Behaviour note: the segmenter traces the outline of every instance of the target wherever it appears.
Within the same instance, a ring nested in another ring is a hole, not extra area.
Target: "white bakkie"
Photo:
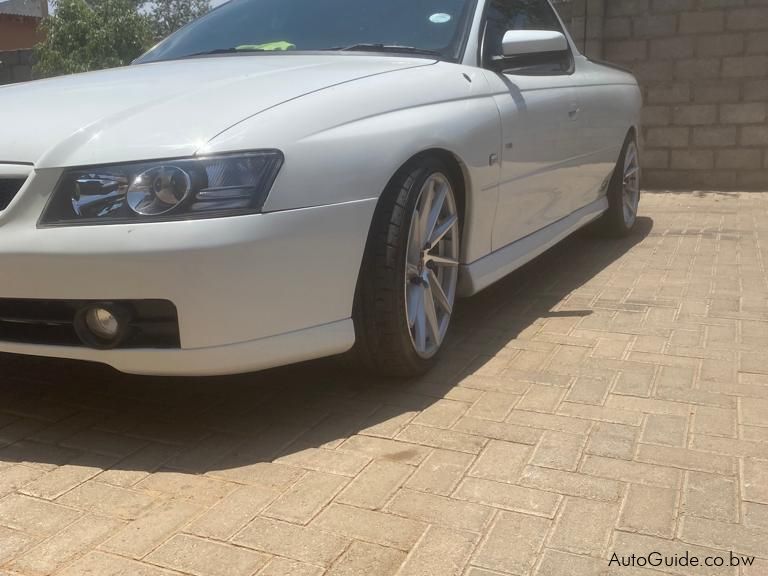
[[[628,234],[635,224],[640,191],[638,139],[641,95],[632,74],[582,56],[547,0],[232,0],[169,37],[128,67],[0,87],[0,351],[103,362],[131,374],[200,375],[244,372],[345,352],[352,349],[373,369],[402,377],[421,374],[435,364],[448,331],[456,298],[475,294],[590,222],[612,235]]]

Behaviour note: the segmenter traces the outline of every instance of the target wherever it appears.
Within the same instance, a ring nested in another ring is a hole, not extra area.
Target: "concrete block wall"
[[[572,0],[561,12],[569,23],[573,36],[588,56],[608,60],[631,68],[641,83],[645,104],[643,115],[644,181],[648,188],[678,189],[768,190],[768,0]]]
[[[32,79],[32,70],[34,62],[34,55],[33,50],[0,51],[0,85],[28,81]]]

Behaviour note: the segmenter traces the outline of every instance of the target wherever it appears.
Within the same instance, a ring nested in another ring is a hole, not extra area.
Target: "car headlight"
[[[40,225],[62,225],[107,224],[177,220],[246,214],[260,211],[283,162],[282,152],[275,150],[253,152],[185,159],[98,166],[66,170],[60,180],[40,220]]]

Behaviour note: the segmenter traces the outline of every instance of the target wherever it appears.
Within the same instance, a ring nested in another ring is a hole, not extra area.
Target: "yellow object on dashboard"
[[[294,44],[286,41],[278,41],[269,43],[254,45],[241,45],[236,47],[236,50],[248,51],[249,50],[278,51],[284,51],[297,48]]]

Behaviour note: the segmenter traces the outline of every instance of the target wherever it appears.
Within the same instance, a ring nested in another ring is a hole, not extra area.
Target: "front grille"
[[[24,178],[0,178],[0,211],[5,210],[26,181]]]
[[[69,346],[85,346],[78,336],[74,324],[76,313],[84,307],[98,301],[72,300],[0,299],[0,341],[46,345]],[[176,307],[171,302],[162,300],[137,300],[133,301],[109,301],[130,311],[129,335],[118,348],[180,348],[180,339]]]

